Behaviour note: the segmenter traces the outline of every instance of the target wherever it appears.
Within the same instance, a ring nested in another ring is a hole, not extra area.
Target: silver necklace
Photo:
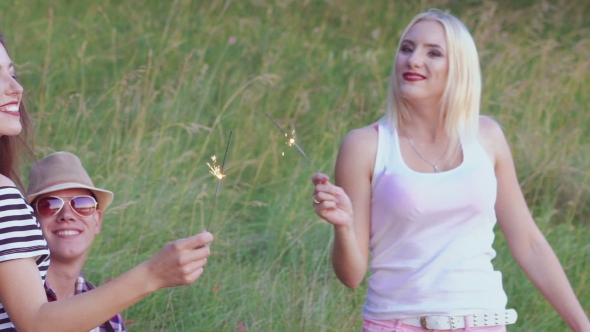
[[[420,153],[410,138],[406,136],[411,146],[418,156],[420,157],[430,165],[434,168],[434,172],[436,173],[440,173],[440,171],[438,168],[439,163],[442,161],[448,150],[450,144],[450,140],[448,143],[444,152],[438,161],[434,164],[429,161],[422,153]]]

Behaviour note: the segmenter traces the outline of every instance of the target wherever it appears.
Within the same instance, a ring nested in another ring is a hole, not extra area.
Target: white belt
[[[465,321],[467,318],[470,327],[479,327],[505,325],[515,323],[517,319],[517,312],[513,309],[506,309],[508,310],[487,312],[464,316],[428,316],[408,318],[401,319],[403,324],[424,328],[428,330],[453,330],[465,328]]]

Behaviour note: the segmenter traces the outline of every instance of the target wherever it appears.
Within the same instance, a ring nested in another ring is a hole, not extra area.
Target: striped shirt
[[[0,263],[10,260],[28,258],[35,258],[41,278],[44,280],[49,263],[49,251],[39,225],[34,215],[33,209],[27,204],[25,199],[19,190],[15,187],[0,187]],[[1,303],[0,304],[0,331],[17,331],[10,320]]]

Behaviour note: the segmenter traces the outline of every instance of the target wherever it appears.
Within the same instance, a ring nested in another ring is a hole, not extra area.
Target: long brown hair
[[[21,160],[24,155],[33,156],[32,151],[28,144],[30,137],[30,133],[32,128],[32,124],[27,114],[23,99],[19,105],[20,118],[22,129],[19,135],[13,136],[4,135],[0,136],[0,173],[10,179],[22,190],[25,190],[19,176],[19,169]],[[7,50],[4,37],[0,32],[0,42]]]

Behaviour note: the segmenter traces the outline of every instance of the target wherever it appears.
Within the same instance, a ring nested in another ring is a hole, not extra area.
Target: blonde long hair
[[[446,85],[440,104],[442,110],[441,115],[447,135],[455,142],[458,138],[469,140],[476,138],[478,131],[478,123],[481,94],[481,73],[477,51],[475,43],[470,33],[464,24],[458,19],[450,14],[437,10],[430,10],[415,16],[405,29],[399,42],[393,67],[389,88],[386,118],[391,126],[401,131],[404,124],[410,117],[410,111],[403,99],[397,83],[395,62],[400,51],[401,44],[411,27],[418,22],[428,20],[438,22],[444,27],[448,57],[448,73]]]

